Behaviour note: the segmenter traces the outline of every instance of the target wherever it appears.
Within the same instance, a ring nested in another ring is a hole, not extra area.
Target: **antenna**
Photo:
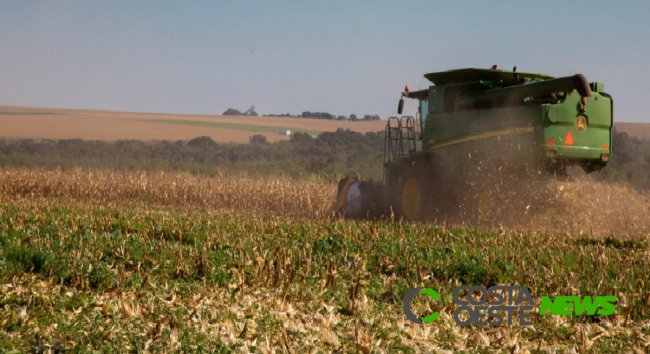
[[[418,87],[418,90],[420,90],[422,81],[424,77],[425,72],[426,74],[426,69],[427,65],[425,65],[423,72],[422,76],[421,74],[421,79],[420,83]]]

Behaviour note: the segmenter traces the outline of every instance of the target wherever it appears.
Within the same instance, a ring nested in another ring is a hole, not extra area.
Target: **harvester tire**
[[[425,190],[422,179],[418,175],[413,175],[408,176],[402,181],[400,190],[398,203],[399,207],[399,216],[409,221],[419,220],[422,212],[422,204],[426,197]]]
[[[390,192],[389,206],[395,218],[411,221],[427,221],[442,222],[446,220],[450,213],[453,197],[448,184],[450,183],[445,166],[440,159],[435,156],[425,156],[420,160],[404,166],[395,167],[389,172],[390,176],[389,180],[394,181],[392,186],[386,186]]]

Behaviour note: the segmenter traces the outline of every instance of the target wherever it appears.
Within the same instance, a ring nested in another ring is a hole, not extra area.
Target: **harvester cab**
[[[411,92],[407,85],[399,100],[398,115],[402,114],[405,98],[418,100],[418,110],[415,116],[389,117],[385,130],[384,181],[382,185],[359,181],[357,199],[367,201],[357,205],[357,215],[392,215],[410,220],[437,219],[453,214],[463,214],[469,222],[473,222],[492,212],[498,202],[512,205],[505,188],[529,177],[565,177],[567,166],[578,165],[587,173],[602,169],[609,161],[611,150],[611,132],[613,124],[613,98],[605,92],[603,83],[589,81],[581,74],[558,78],[548,75],[496,69],[496,65],[490,69],[464,69],[432,73],[424,75],[432,84],[426,89]]]

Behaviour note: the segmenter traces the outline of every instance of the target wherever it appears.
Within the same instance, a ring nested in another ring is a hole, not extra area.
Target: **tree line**
[[[0,140],[0,167],[15,166],[57,168],[65,169],[79,167],[105,168],[123,170],[181,170],[196,173],[212,173],[217,169],[230,172],[266,175],[283,174],[297,177],[316,174],[335,177],[355,171],[366,177],[381,180],[383,174],[384,132],[361,133],[340,129],[334,132],[327,132],[315,137],[305,133],[295,133],[290,139],[269,144],[263,135],[252,135],[248,144],[217,143],[208,137],[200,137],[187,141],[153,141],[121,140],[112,142],[78,140]],[[650,140],[632,137],[613,129],[612,157],[607,167],[590,175],[593,180],[628,184],[632,187],[644,190],[650,190]]]
[[[111,142],[74,139],[66,140],[0,140],[0,167],[16,166],[56,168],[68,169],[79,167],[104,168],[120,170],[177,170],[209,174],[218,169],[234,173],[245,173],[257,175],[276,175],[281,174],[297,177],[316,174],[333,176],[358,171],[365,177],[377,179],[382,177],[384,132],[363,134],[347,130],[340,129],[334,132],[327,132],[314,137],[306,133],[295,133],[290,139],[268,144],[264,136],[252,136],[249,144],[218,143],[205,136],[186,141],[154,141],[120,140]]]
[[[358,120],[369,121],[380,120],[380,116],[375,114],[373,115],[367,114],[362,117],[358,117],[355,113],[349,116],[341,115],[336,115],[325,112],[315,112],[305,111],[298,115],[291,115],[290,113],[282,114],[267,114],[262,116],[269,117],[280,117],[303,118],[309,118],[344,121],[348,120],[351,121],[360,121]],[[255,110],[255,106],[251,106],[248,111],[242,112],[233,108],[228,109],[221,115],[229,115],[252,116],[260,116]]]

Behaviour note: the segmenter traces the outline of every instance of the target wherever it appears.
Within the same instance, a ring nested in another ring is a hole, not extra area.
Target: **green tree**
[[[239,110],[231,108],[229,108],[222,114],[225,115],[244,115]]]
[[[267,144],[267,141],[266,136],[259,134],[258,134],[251,136],[249,139],[249,143],[254,144]]]

